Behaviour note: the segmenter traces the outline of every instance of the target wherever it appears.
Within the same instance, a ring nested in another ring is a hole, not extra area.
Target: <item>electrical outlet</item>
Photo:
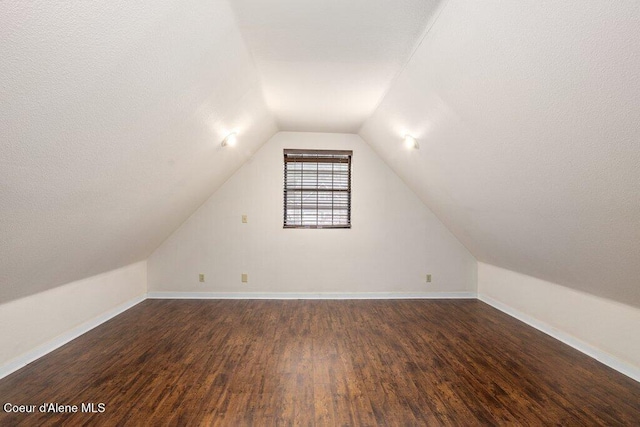
[[[247,283],[248,281],[248,274],[246,273],[242,273],[241,276],[241,280],[243,283]]]
[[[247,223],[247,215],[242,215],[242,223]]]
[[[205,282],[205,275],[201,273],[199,275],[199,282]]]
[[[431,283],[432,281],[432,276],[431,274],[427,274],[426,277],[426,281],[427,283]]]

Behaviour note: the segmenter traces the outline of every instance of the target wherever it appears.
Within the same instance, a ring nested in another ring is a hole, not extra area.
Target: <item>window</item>
[[[293,150],[285,149],[284,154],[284,228],[351,228],[351,163],[352,151],[314,150]]]

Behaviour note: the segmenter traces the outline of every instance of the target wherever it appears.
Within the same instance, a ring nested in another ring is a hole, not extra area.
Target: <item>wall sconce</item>
[[[221,142],[222,147],[230,146],[231,147],[237,144],[237,134],[234,132],[226,136],[222,143]]]
[[[412,137],[412,136],[408,134],[404,136],[404,142],[405,148],[410,149],[419,149],[419,146],[417,141],[416,138]]]

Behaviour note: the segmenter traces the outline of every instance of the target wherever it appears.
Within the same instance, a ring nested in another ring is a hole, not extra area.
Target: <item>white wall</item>
[[[71,283],[24,298],[11,301],[0,305],[0,378],[14,371],[90,329],[144,299],[146,291],[146,260],[115,270]]]
[[[624,304],[585,293],[487,264],[478,262],[478,290],[480,299],[549,334],[639,381],[640,377],[640,310]]]
[[[163,244],[148,259],[148,292],[349,293],[375,292],[390,293],[476,292],[476,262],[474,257],[465,249],[362,139],[358,135],[280,132],[269,141]],[[352,228],[323,230],[297,229],[283,229],[283,148],[320,149],[353,149],[352,182]],[[248,273],[249,281],[245,284],[241,283],[241,273]],[[425,284],[426,273],[433,274],[433,283]],[[198,283],[198,273],[205,273],[205,283]],[[241,224],[242,214],[248,215],[248,224]]]

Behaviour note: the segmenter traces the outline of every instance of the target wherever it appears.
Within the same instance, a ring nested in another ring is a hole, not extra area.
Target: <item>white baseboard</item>
[[[483,295],[478,295],[478,299],[507,314],[533,327],[591,357],[617,371],[639,382],[640,382],[640,368],[630,364],[565,332],[496,300],[490,297]]]
[[[0,379],[5,377],[45,355],[53,351],[76,338],[134,306],[146,299],[145,294],[140,296],[126,302],[60,335],[52,340],[33,349],[11,360],[0,368]]]
[[[376,292],[353,293],[315,292],[296,293],[282,292],[263,293],[245,292],[148,292],[147,297],[151,299],[278,299],[282,300],[287,299],[395,299],[476,299],[478,295],[474,292],[446,292],[412,293]]]

